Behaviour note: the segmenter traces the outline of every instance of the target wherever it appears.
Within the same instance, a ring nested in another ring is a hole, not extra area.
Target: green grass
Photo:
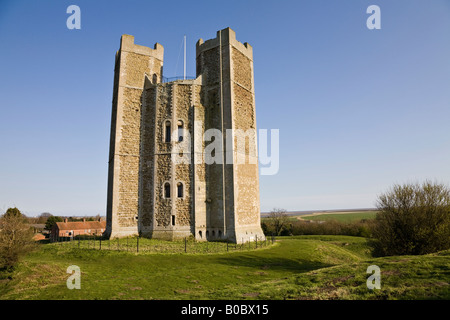
[[[450,252],[423,256],[372,258],[365,238],[342,236],[298,236],[281,238],[273,245],[257,249],[217,253],[134,253],[126,251],[79,249],[70,244],[48,244],[24,258],[10,280],[6,279],[0,280],[0,299],[384,299],[449,298]],[[382,289],[373,291],[366,289],[366,267],[372,264],[380,265],[382,277]],[[66,286],[67,275],[66,270],[69,265],[78,265],[81,270],[81,290],[69,290]]]
[[[335,221],[347,223],[359,221],[365,219],[372,219],[376,217],[376,211],[367,211],[365,212],[356,212],[348,213],[324,214],[312,216],[302,216],[301,219],[305,220],[324,221],[337,220]]]

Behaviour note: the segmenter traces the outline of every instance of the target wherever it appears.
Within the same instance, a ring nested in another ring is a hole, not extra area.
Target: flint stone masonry
[[[116,54],[111,125],[106,235],[111,238],[137,235],[170,240],[184,237],[193,236],[199,241],[225,240],[238,243],[264,238],[260,225],[259,184],[256,144],[256,136],[248,133],[256,128],[253,69],[253,49],[249,44],[237,42],[234,30],[227,28],[217,32],[217,37],[204,42],[201,38],[196,44],[196,66],[197,76],[195,80],[179,80],[167,83],[161,83],[162,76],[164,48],[158,42],[153,49],[135,44],[133,35],[122,35],[120,49]],[[203,140],[204,134],[208,129],[217,129],[225,134],[220,142],[223,151],[216,150],[216,156],[222,159],[224,163],[206,164],[202,161],[210,143]],[[240,129],[247,133],[242,141],[236,136],[230,138],[225,135],[227,129]],[[174,163],[173,156],[190,156],[188,163]],[[179,127],[185,130],[182,141],[178,141]],[[171,126],[170,143],[167,139],[167,126]],[[233,164],[226,163],[227,155],[232,155]],[[239,148],[243,140],[246,147]],[[245,162],[236,162],[243,157]]]

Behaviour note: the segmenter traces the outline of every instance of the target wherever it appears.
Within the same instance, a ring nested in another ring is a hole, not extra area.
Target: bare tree
[[[43,224],[45,224],[48,218],[52,216],[52,214],[47,212],[43,212],[45,213],[41,213],[38,218],[36,223]]]
[[[33,237],[33,230],[27,225],[27,221],[25,216],[21,214],[17,208],[10,208],[0,219],[0,269],[10,269],[18,262],[20,257],[34,248],[35,244]]]
[[[283,230],[287,227],[288,221],[287,211],[284,209],[278,208],[274,208],[269,214],[268,218],[269,222],[269,224],[272,230],[271,231],[276,235],[280,235]]]

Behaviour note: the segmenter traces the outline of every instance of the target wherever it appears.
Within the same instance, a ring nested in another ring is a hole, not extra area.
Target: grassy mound
[[[450,255],[446,253],[424,256],[410,257],[371,258],[365,238],[341,236],[300,236],[282,238],[273,245],[262,249],[213,254],[163,254],[159,253],[139,254],[123,251],[105,251],[71,248],[54,244],[44,245],[39,251],[27,256],[10,279],[0,280],[0,299],[337,299],[345,299],[448,298]],[[382,289],[375,292],[366,288],[366,267],[376,263],[381,269]],[[67,275],[66,270],[69,265],[78,265],[81,270],[81,290],[69,290],[66,286]]]

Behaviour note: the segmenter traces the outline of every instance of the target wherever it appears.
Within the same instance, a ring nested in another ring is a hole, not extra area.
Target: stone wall
[[[177,164],[176,167],[176,182],[174,188],[175,193],[173,198],[176,198],[176,225],[183,226],[190,226],[193,221],[192,213],[191,190],[192,186],[191,179],[191,174],[190,165],[184,164]],[[183,183],[183,197],[178,199],[177,195],[177,183],[179,182]]]
[[[119,219],[119,225],[123,227],[129,227],[136,224],[136,217],[138,213],[138,193],[139,171],[140,128],[141,96],[141,91],[137,89],[133,89],[124,87],[123,92],[122,118],[121,137],[119,147],[119,161],[121,169],[119,175],[119,204],[117,212]]]
[[[140,219],[143,227],[151,227],[153,222],[154,204],[154,169],[155,127],[155,114],[156,94],[157,88],[151,84],[150,88],[146,89],[144,95],[145,100],[142,107],[141,132],[141,151],[140,162],[141,176],[139,197],[140,197],[139,205],[140,207]]]
[[[158,92],[156,106],[156,144],[157,146],[156,153],[164,153],[171,152],[171,144],[165,142],[165,121],[169,120],[173,129],[174,124],[172,122],[172,107],[171,109],[172,101],[172,85],[170,84],[158,85]]]
[[[175,165],[174,199],[176,197],[176,214],[176,226],[190,226],[193,221],[192,202],[191,194],[193,185],[192,176],[192,165],[184,163]],[[186,84],[177,84],[176,89],[176,115],[175,122],[182,121],[183,127],[189,134],[189,136],[192,135],[192,102],[192,85]],[[181,149],[190,153],[192,148],[190,139],[186,135],[181,142],[174,142],[180,145]],[[183,185],[183,198],[177,198],[177,185],[180,181]]]
[[[258,224],[260,220],[259,215],[260,215],[259,206],[259,190],[257,182],[258,180],[258,169],[257,165],[251,164],[239,164],[235,166],[237,178],[238,177],[235,185],[237,197],[236,212],[237,220],[238,224],[243,225]]]
[[[233,47],[232,50],[233,67],[234,75],[234,81],[240,85],[248,90],[252,91],[252,79],[251,60],[242,53]]]
[[[143,55],[130,52],[124,52],[123,55],[125,62],[124,67],[126,71],[125,83],[124,85],[129,87],[142,88],[143,86],[145,73],[151,73],[149,66],[149,61],[148,56]]]
[[[203,51],[199,57],[197,57],[197,76],[202,75],[205,79],[205,83],[207,86],[216,85],[220,82],[220,70],[218,67],[220,64],[220,56],[218,47],[206,51]]]
[[[175,189],[171,182],[172,174],[171,176],[172,167],[171,169],[172,164],[169,153],[164,155],[155,155],[157,169],[156,167],[155,190],[155,214],[156,226],[161,227],[161,226],[166,227],[170,225],[171,218],[172,212],[172,200]],[[164,198],[164,183],[168,181],[171,185],[171,198]]]
[[[254,225],[260,228],[259,180],[257,159],[256,122],[255,108],[253,86],[253,63],[249,57],[233,47],[232,51],[234,80],[233,87],[233,120],[234,128],[242,130],[248,134],[245,139],[241,137],[239,142],[236,134],[234,143],[236,155],[234,168],[235,172],[235,203],[236,227],[250,225]],[[257,231],[258,237],[262,236],[261,232]],[[241,143],[246,143],[243,149]],[[236,157],[240,157],[238,162]]]

